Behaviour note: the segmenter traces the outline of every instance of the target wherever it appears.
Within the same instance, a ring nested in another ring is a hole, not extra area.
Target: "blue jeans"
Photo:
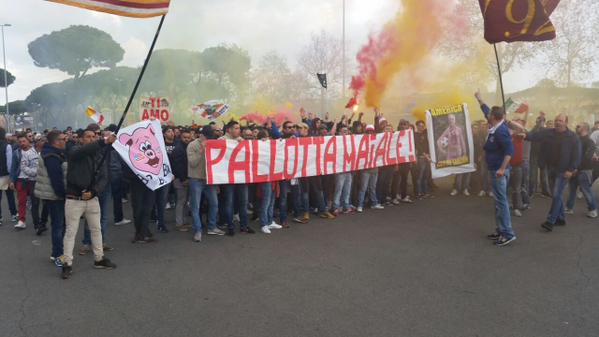
[[[521,192],[523,204],[528,205],[530,204],[530,198],[529,191],[530,181],[529,183],[530,175],[530,163],[528,160],[524,160],[522,164],[522,181]]]
[[[300,205],[300,198],[301,192],[299,184],[291,185],[290,181],[284,181],[279,182],[280,189],[279,204],[279,216],[281,224],[287,221],[289,211],[288,208],[288,201],[290,191],[293,205],[293,212],[296,217],[301,215],[302,211]]]
[[[112,194],[113,204],[114,222],[116,223],[122,221],[124,217],[123,215],[122,200],[123,195],[122,194],[122,176],[112,176],[110,186]]]
[[[63,255],[63,240],[65,232],[65,204],[64,200],[60,200],[54,201],[50,200],[46,200],[45,203],[47,207],[50,216],[51,224],[52,248],[51,256],[55,258],[59,257]]]
[[[171,184],[166,185],[160,188],[155,191],[155,202],[154,207],[155,211],[154,215],[157,220],[157,228],[166,228],[165,223],[165,217],[166,205],[168,198]]]
[[[496,177],[496,171],[489,171],[492,181],[492,187],[495,199],[495,217],[497,229],[497,233],[508,239],[510,239],[515,236],[511,222],[510,210],[507,195],[507,188],[509,179],[510,171],[506,170],[503,177]]]
[[[352,208],[350,201],[351,188],[352,184],[352,172],[348,172],[344,173],[340,173],[335,176],[335,189],[333,203],[333,209],[335,210],[342,207],[346,210]]]
[[[555,182],[553,187],[552,202],[550,210],[547,219],[548,223],[555,225],[558,220],[565,221],[564,206],[563,197],[563,193],[569,180],[565,178],[563,173],[556,173],[555,176]]]
[[[100,224],[101,228],[102,242],[105,244],[107,240],[105,236],[108,219],[108,211],[111,192],[110,184],[108,184],[106,188],[103,192],[98,195],[98,199],[100,207]],[[84,227],[84,237],[82,241],[83,245],[91,245],[91,234],[86,220]]]
[[[273,183],[269,182],[260,184],[262,196],[260,207],[260,218],[261,226],[267,226],[271,224],[274,220],[274,205],[276,196],[273,190]]]
[[[395,197],[392,192],[393,188],[393,183],[395,172],[395,166],[387,166],[379,168],[377,183],[377,200],[380,200],[380,202],[384,202],[391,199]]]
[[[420,159],[419,157],[417,163],[418,167],[417,190],[417,194],[422,195],[427,194],[429,189],[428,184],[428,174],[431,169],[430,164],[426,158],[421,157]]]
[[[459,174],[455,175],[453,188],[459,192],[465,191],[470,189],[470,184],[471,174],[469,173],[462,173],[464,174]]]
[[[567,209],[573,209],[575,204],[576,198],[576,192],[579,187],[587,203],[587,207],[589,211],[597,210],[596,200],[591,188],[592,186],[592,170],[583,170],[578,172],[577,176],[570,179],[570,188],[569,197],[567,203]]]
[[[5,191],[8,202],[10,212],[12,216],[18,215],[17,214],[17,210],[15,201],[14,192],[9,189]],[[2,199],[2,191],[0,191],[0,203]],[[0,218],[2,218],[2,213],[1,211],[2,207],[0,207]]]
[[[227,224],[229,230],[234,230],[234,225],[233,220],[234,210],[238,210],[240,221],[240,229],[246,229],[248,225],[248,216],[247,212],[248,204],[248,185],[244,184],[239,184],[235,185],[231,184],[229,185],[221,185],[221,191],[224,192],[224,220]],[[238,204],[234,204],[236,200]]]
[[[360,172],[361,178],[361,183],[358,195],[358,207],[364,207],[364,202],[365,196],[367,192],[369,197],[371,206],[379,204],[377,199],[376,190],[378,175],[378,170],[374,169],[375,170],[364,170]]]
[[[197,233],[202,231],[202,226],[200,212],[200,207],[202,199],[202,195],[206,197],[208,202],[208,229],[213,231],[216,227],[216,220],[218,209],[218,201],[215,187],[212,185],[207,185],[205,180],[190,178],[189,183],[190,203],[194,229]]]
[[[307,200],[313,202],[311,206],[316,207],[319,212],[326,212],[327,208],[322,181],[323,176],[314,176],[306,178],[308,179],[309,190],[304,191],[305,196],[303,197],[308,199]],[[314,199],[310,199],[311,196]]]

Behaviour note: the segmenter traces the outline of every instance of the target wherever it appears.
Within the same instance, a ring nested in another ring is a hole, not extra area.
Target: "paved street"
[[[599,290],[595,283],[599,278],[599,220],[589,220],[583,215],[584,202],[578,201],[577,214],[568,218],[568,225],[549,234],[539,231],[549,203],[546,199],[533,199],[533,208],[522,218],[513,218],[518,239],[512,246],[496,248],[485,237],[493,228],[493,204],[490,198],[448,196],[444,189],[437,198],[329,221],[317,220],[266,236],[207,237],[201,244],[191,243],[191,233],[156,234],[158,243],[132,246],[133,225],[108,228],[109,243],[117,249],[107,254],[119,266],[115,271],[92,270],[93,257],[75,257],[73,278],[66,281],[59,279],[59,270],[49,262],[50,239],[48,234],[36,238],[32,228],[16,233],[7,219],[0,228],[0,250],[3,264],[0,275],[0,336],[340,336],[437,336],[460,337],[472,336],[579,337],[599,335]],[[170,219],[175,211],[168,211]]]

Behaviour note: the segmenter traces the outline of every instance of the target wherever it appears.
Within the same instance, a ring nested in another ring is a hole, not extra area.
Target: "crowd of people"
[[[38,134],[28,130],[12,135],[0,128],[0,193],[4,190],[15,229],[25,230],[28,209],[36,235],[43,235],[50,225],[52,242],[51,261],[61,268],[61,277],[71,278],[76,238],[80,223],[84,217],[84,237],[78,250],[79,255],[94,254],[94,268],[111,269],[117,266],[103,255],[113,249],[108,244],[109,222],[116,226],[134,223],[133,244],[147,244],[155,241],[153,231],[164,233],[171,231],[190,232],[193,242],[201,242],[204,235],[267,234],[279,229],[289,228],[293,223],[306,224],[315,216],[330,220],[340,216],[364,212],[366,208],[381,210],[385,207],[432,197],[436,187],[432,178],[428,136],[425,121],[419,120],[412,124],[403,118],[395,129],[377,109],[372,124],[364,123],[362,114],[343,117],[337,122],[317,118],[301,110],[301,122],[284,121],[280,125],[271,120],[262,125],[231,120],[225,126],[214,122],[203,126],[163,126],[163,133],[166,149],[175,180],[153,192],[131,171],[111,145],[116,139],[117,125],[110,125],[104,129],[93,123],[84,129],[48,130]],[[477,187],[479,197],[489,196],[495,198],[497,230],[489,236],[499,247],[513,242],[516,237],[511,226],[511,215],[520,216],[528,209],[535,194],[552,198],[552,206],[542,228],[551,232],[555,226],[565,225],[565,214],[572,214],[578,191],[585,198],[589,217],[597,218],[597,205],[590,187],[597,176],[596,144],[599,139],[599,123],[592,129],[584,122],[576,126],[576,132],[568,130],[568,117],[560,113],[550,126],[541,112],[530,132],[525,127],[526,121],[518,117],[508,122],[501,107],[489,108],[477,93],[485,118],[472,124],[476,172],[456,175],[451,195],[469,195]],[[221,138],[237,141],[390,132],[412,128],[414,132],[416,162],[336,174],[254,184],[208,185],[206,179],[205,146],[208,140]],[[131,203],[133,221],[124,218],[123,203]],[[174,208],[175,224],[166,223],[165,212]],[[565,204],[561,196],[568,185],[571,190]],[[252,221],[257,221],[259,229],[252,228]],[[508,190],[513,203],[508,203]]]

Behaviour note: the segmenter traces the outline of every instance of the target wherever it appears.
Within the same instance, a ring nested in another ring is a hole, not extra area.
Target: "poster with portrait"
[[[451,175],[472,172],[476,170],[474,159],[474,153],[472,131],[466,104],[455,105],[436,108],[427,110],[426,116],[431,163],[432,177],[439,178]]]
[[[164,139],[159,120],[149,120],[140,122],[124,128],[120,129],[113,146],[127,165],[149,189],[155,190],[170,183],[174,178],[166,151]]]

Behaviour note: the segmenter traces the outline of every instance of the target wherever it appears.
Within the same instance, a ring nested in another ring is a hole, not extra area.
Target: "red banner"
[[[244,141],[226,140],[211,140],[206,143],[206,168],[208,184],[224,184],[257,183],[272,181],[289,180],[296,178],[341,173],[416,161],[413,133],[410,129],[393,133],[384,133],[369,135],[359,135],[295,138],[263,141],[259,140]]]
[[[485,39],[490,43],[524,41],[541,41],[554,39],[556,36],[555,28],[549,18],[551,14],[558,4],[560,0],[479,0],[485,23]]]

